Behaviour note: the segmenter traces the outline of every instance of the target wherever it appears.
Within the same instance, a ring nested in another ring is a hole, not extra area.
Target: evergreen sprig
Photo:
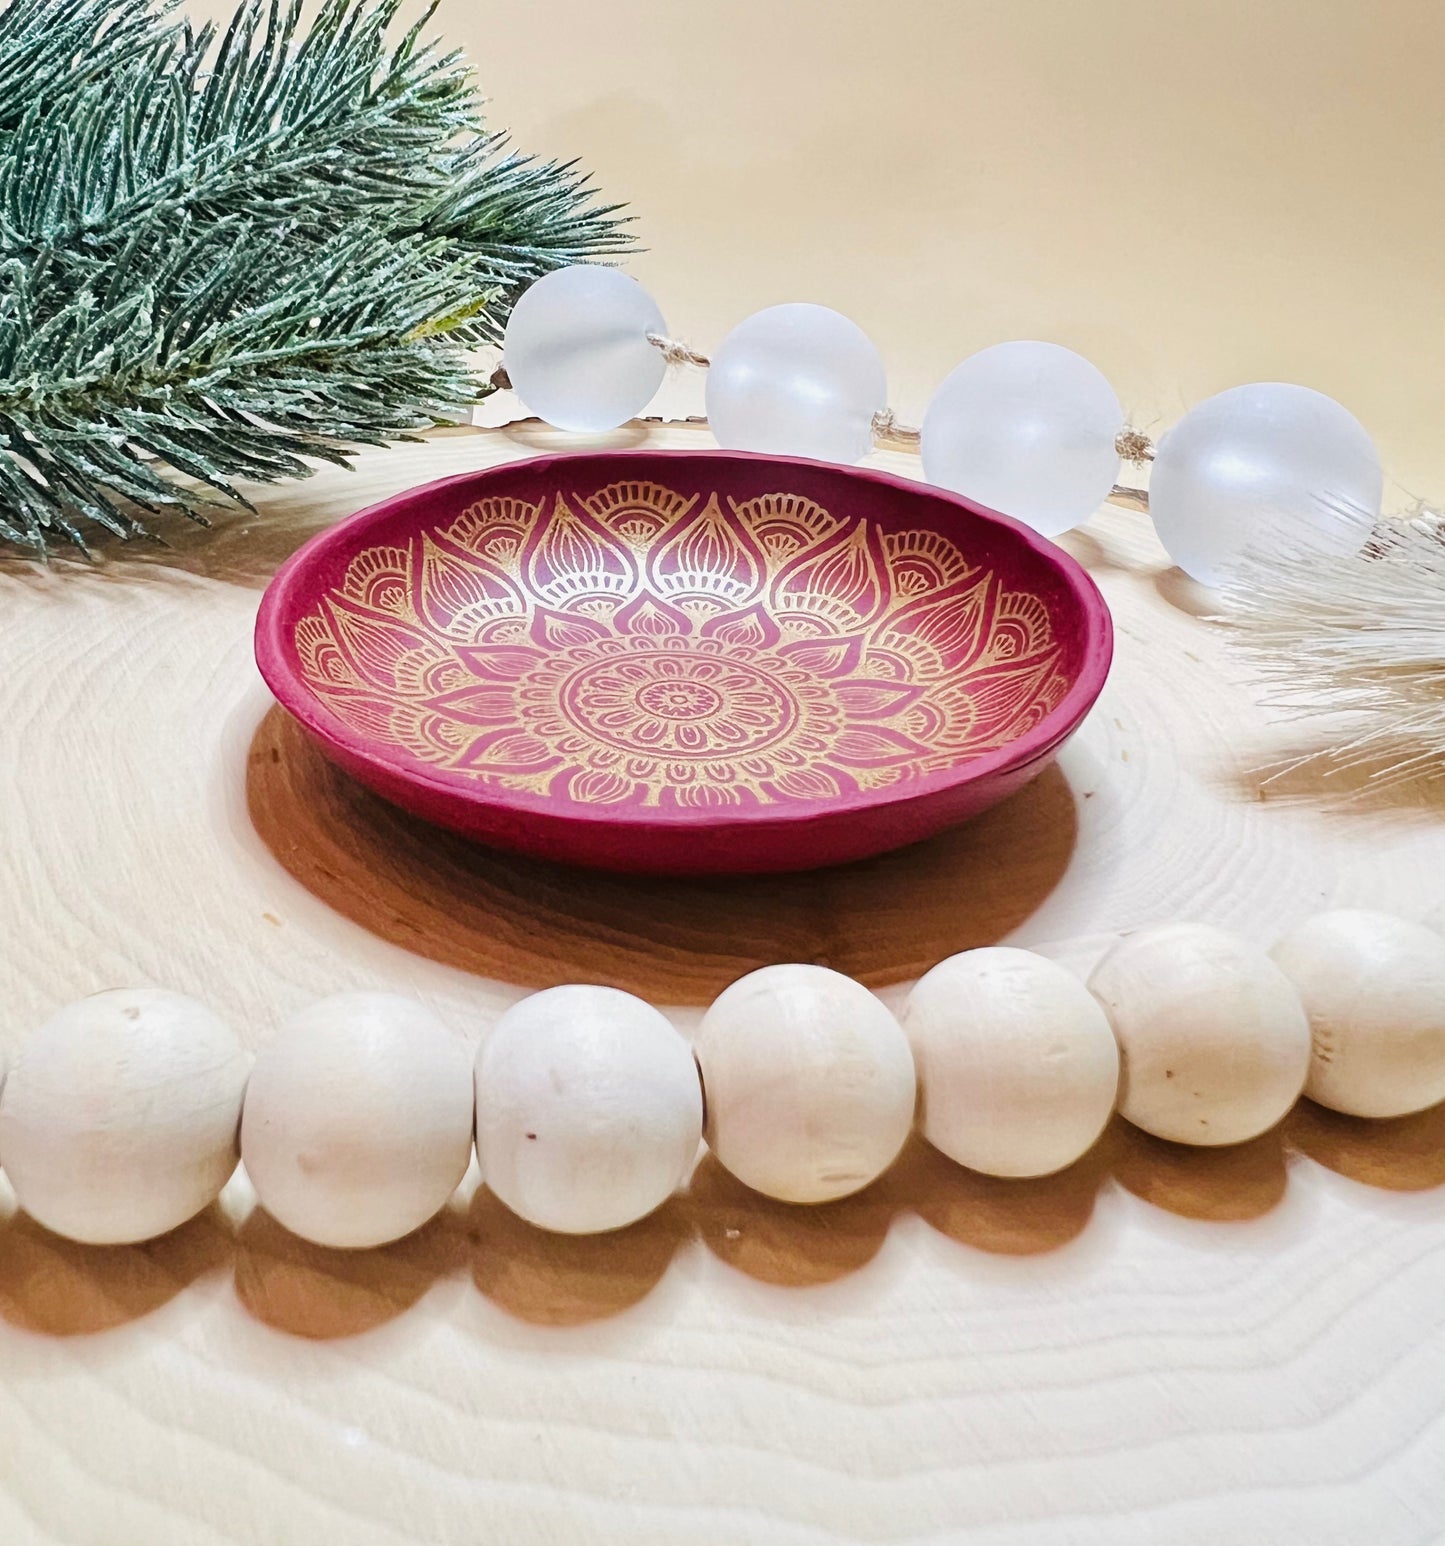
[[[348,449],[406,436],[482,395],[465,350],[499,336],[511,298],[536,276],[567,263],[619,253],[630,242],[616,206],[598,205],[578,168],[516,154],[485,127],[466,63],[424,37],[429,15],[390,45],[402,0],[326,0],[308,28],[298,0],[245,0],[224,33],[175,21],[171,0],[10,0],[0,11],[0,536],[42,553],[55,535],[83,544],[89,521],[122,536],[140,532],[143,514],[175,509],[203,520],[208,502],[239,498],[234,481],[305,476],[311,459],[342,461]]]

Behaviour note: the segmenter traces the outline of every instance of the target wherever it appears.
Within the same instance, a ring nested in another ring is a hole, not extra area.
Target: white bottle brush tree
[[[427,38],[430,15],[404,35],[394,30],[402,0],[325,0],[308,26],[299,0],[244,0],[228,29],[192,29],[166,0],[12,0],[0,7],[0,539],[41,555],[59,538],[84,546],[97,529],[132,537],[168,511],[205,519],[207,508],[239,498],[235,482],[305,476],[313,459],[343,460],[349,447],[383,443],[452,415],[487,391],[468,351],[499,337],[511,300],[535,277],[558,266],[625,251],[630,241],[616,207],[598,204],[577,168],[518,155],[482,126],[480,100],[464,60]]]

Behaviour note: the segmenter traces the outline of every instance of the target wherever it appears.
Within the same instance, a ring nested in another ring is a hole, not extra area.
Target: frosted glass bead
[[[722,447],[853,464],[872,450],[874,416],[886,406],[887,385],[883,363],[874,345],[856,324],[829,308],[807,302],[774,306],[750,316],[730,332],[713,355],[706,386],[706,408],[713,434]]]
[[[1262,950],[1240,936],[1207,925],[1179,923],[1148,928],[1126,936],[1096,967],[1088,985],[1108,1013],[1123,1056],[1118,1109],[1129,1122],[1158,1137],[1191,1145],[1214,1146],[1238,1143],[1263,1134],[1285,1116],[1303,1089],[1311,1056],[1310,1027],[1293,984]]]
[[[969,357],[944,380],[932,398],[923,422],[921,452],[927,480],[1020,520],[1045,536],[1057,536],[1087,519],[1105,500],[1118,478],[1120,461],[1115,442],[1125,420],[1121,405],[1107,379],[1087,360],[1062,346],[1040,341],[1013,341],[994,346]]]
[[[988,947],[957,954],[929,970],[910,991],[901,1019],[914,1054],[920,1093],[918,1125],[927,1140],[957,1162],[982,1173],[1004,1178],[1049,1175],[1075,1162],[1095,1143],[1113,1113],[1119,1077],[1118,1047],[1104,1011],[1077,976],[1056,963],[1018,948]]]
[[[536,281],[517,301],[504,332],[504,362],[513,387],[526,407],[546,422],[572,432],[600,432],[616,428],[644,409],[663,381],[667,362],[646,335],[667,332],[664,318],[650,295],[632,278],[616,270],[593,265],[576,265],[553,272]]]
[[[1273,948],[1270,956],[1293,982],[1309,1016],[1314,1048],[1305,1094],[1317,1102],[1338,1111],[1371,1118],[1391,1118],[1423,1110],[1445,1099],[1445,942],[1428,927],[1383,913],[1361,910],[1337,910],[1313,916],[1286,934]]]
[[[234,1034],[210,1009],[186,996],[161,990],[135,989],[101,992],[64,1008],[24,1040],[0,1094],[0,1159],[23,1208],[42,1225],[70,1239],[92,1244],[134,1243],[163,1235],[193,1217],[214,1200],[236,1167],[236,1135],[250,1061]]]
[[[477,1153],[484,1182],[510,1210],[541,1228],[574,1235],[619,1229],[653,1212],[671,1196],[693,1167],[702,1133],[703,1097],[691,1046],[658,1010],[630,994],[606,987],[570,985],[532,995],[506,1012],[480,1048],[475,1065]]]
[[[775,965],[749,974],[723,992],[704,1016],[695,1044],[706,1096],[706,1138],[718,1161],[741,1182],[762,1194],[787,1202],[818,1203],[855,1193],[882,1174],[897,1156],[911,1128],[916,1097],[913,1059],[902,1028],[881,1001],[856,981],[819,965]]]
[[[1175,564],[1205,585],[1223,585],[1247,557],[1314,553],[1348,557],[1359,550],[1379,513],[1383,488],[1382,466],[1368,433],[1345,408],[1317,391],[1290,384],[1258,383],[1230,389],[1200,403],[1158,442],[1150,482],[1150,510],[1158,535]]]
[[[330,1248],[367,1248],[393,1241],[421,1227],[443,1207],[463,1177],[470,1159],[473,1104],[470,1049],[418,1001],[385,992],[350,992],[319,1001],[292,1018],[258,1057],[247,1093],[241,1127],[241,1156],[262,1207],[295,1235]]]

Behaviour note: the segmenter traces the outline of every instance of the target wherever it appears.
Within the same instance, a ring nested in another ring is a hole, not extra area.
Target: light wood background
[[[387,1250],[349,1255],[302,1246],[253,1209],[241,1179],[205,1217],[151,1246],[100,1251],[65,1245],[15,1215],[0,1220],[0,1540],[8,1546],[533,1546],[785,1546],[884,1541],[1020,1546],[1413,1545],[1445,1537],[1445,1111],[1375,1127],[1302,1107],[1278,1133],[1231,1151],[1185,1153],[1119,1128],[1070,1173],[1039,1183],[989,1183],[918,1149],[859,1199],[808,1212],[751,1198],[705,1159],[688,1194],[636,1228],[602,1240],[552,1240],[516,1222],[472,1184],[434,1226]],[[398,488],[557,444],[548,431],[456,431],[259,498],[263,515],[178,538],[165,562],[131,551],[98,570],[0,564],[4,989],[0,1037],[7,1045],[63,1000],[121,983],[167,984],[212,1002],[255,1047],[311,996],[363,985],[416,992],[473,1040],[525,990],[565,979],[607,981],[653,997],[688,1029],[711,994],[745,969],[779,958],[822,960],[859,975],[895,1004],[919,969],[957,949],[998,939],[1042,945],[1083,968],[1120,927],[1193,916],[1268,937],[1316,908],[1349,903],[1419,913],[1440,898],[1445,826],[1422,790],[1375,802],[1304,774],[1262,788],[1258,774],[1303,743],[1267,727],[1231,655],[1138,516],[1109,509],[1069,542],[1100,581],[1118,622],[1118,665],[1106,695],[1056,771],[970,828],[856,868],[774,881],[665,883],[592,877],[472,850],[390,810],[331,771],[277,716],[251,663],[250,630],[261,586],[278,561],[314,528]],[[704,444],[704,430],[632,430],[618,443]]]

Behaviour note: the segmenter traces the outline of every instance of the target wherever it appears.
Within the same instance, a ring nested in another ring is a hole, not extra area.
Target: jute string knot
[[[872,432],[875,440],[892,442],[911,446],[916,445],[921,441],[921,430],[915,427],[900,423],[892,407],[886,407],[874,415],[872,422]]]
[[[659,333],[649,332],[646,336],[648,342],[660,351],[669,366],[688,366],[704,368],[710,366],[710,360],[707,356],[695,351],[682,341]]]

